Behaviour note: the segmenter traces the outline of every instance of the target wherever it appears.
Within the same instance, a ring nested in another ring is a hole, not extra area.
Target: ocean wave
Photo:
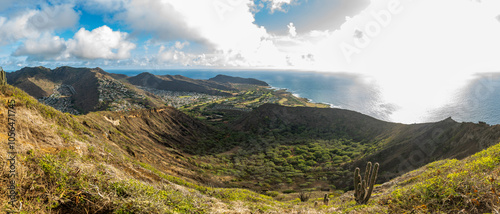
[[[272,86],[270,86],[270,89],[275,90],[288,90],[288,88],[283,88]]]
[[[330,103],[325,103],[327,104],[331,107],[329,108],[334,108],[343,109],[342,106],[335,105]]]

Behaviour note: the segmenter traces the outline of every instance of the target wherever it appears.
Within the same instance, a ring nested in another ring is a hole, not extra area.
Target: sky
[[[377,76],[405,74],[417,74],[421,77],[422,70],[431,74],[444,70],[465,73],[496,70],[500,68],[500,2],[493,0],[85,0],[0,0],[0,62],[5,69],[14,70],[27,66],[39,66],[55,67],[63,65],[114,68],[198,68],[289,69],[319,71],[365,73]]]

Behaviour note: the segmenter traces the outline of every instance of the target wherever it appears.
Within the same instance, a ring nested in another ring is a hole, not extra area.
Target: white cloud
[[[124,32],[114,31],[105,25],[91,31],[81,28],[71,39],[65,40],[62,38],[46,33],[37,38],[27,38],[11,55],[16,57],[27,56],[27,61],[35,61],[42,62],[46,60],[52,61],[56,60],[61,61],[73,60],[76,58],[86,60],[116,60],[127,59],[131,57],[131,51],[137,46],[128,39],[128,34]],[[188,43],[180,43],[176,46],[183,47]]]
[[[17,41],[17,40],[31,37],[34,38],[38,37],[41,33],[29,27],[28,26],[28,19],[37,13],[34,11],[29,11],[25,13],[12,18],[0,17],[0,44],[4,45],[13,42]]]
[[[91,31],[82,28],[75,34],[73,38],[68,41],[68,53],[79,58],[86,59],[125,59],[130,57],[130,51],[136,47],[135,44],[127,40],[127,33],[113,30],[107,26],[102,26]]]
[[[75,6],[68,4],[63,4],[65,5],[47,6],[43,7],[42,11],[38,11],[31,17],[30,17],[28,21],[30,26],[42,32],[63,29],[71,28],[77,24],[79,20],[79,14],[72,8]]]
[[[289,34],[293,37],[297,36],[296,28],[295,27],[293,23],[291,23],[288,25],[287,26],[289,30]]]
[[[487,0],[480,3],[463,0],[443,0],[438,2],[430,0],[413,1],[409,0],[372,0],[371,5],[356,16],[346,17],[346,21],[339,30],[313,31],[288,38],[276,36],[272,38],[277,49],[286,54],[295,66],[300,65],[307,67],[296,67],[315,70],[334,71],[344,71],[383,76],[387,75],[408,73],[425,76],[421,73],[450,75],[442,71],[454,71],[460,74],[482,71],[500,70],[500,61],[494,59],[499,57],[500,47],[500,26],[496,18],[500,11],[500,1]],[[300,56],[310,54],[314,55],[314,61],[302,61]],[[289,25],[289,33],[293,28]],[[386,17],[387,12],[391,17]],[[393,12],[388,12],[392,8]],[[462,14],[471,14],[466,16]]]
[[[211,65],[216,62],[221,62],[220,66],[226,65],[245,66],[272,66],[276,64],[286,65],[286,55],[280,53],[274,45],[272,36],[267,33],[265,29],[254,24],[254,19],[251,9],[253,0],[210,0],[198,1],[172,0],[168,1],[138,0],[131,0],[125,4],[125,11],[117,15],[115,19],[120,20],[129,25],[134,30],[133,34],[138,33],[147,33],[152,36],[154,40],[168,42],[179,40],[193,42],[201,45],[206,57],[211,56],[218,59],[205,61]],[[169,57],[158,57],[158,59],[176,59]],[[199,57],[190,57],[196,59]]]
[[[180,43],[176,43],[173,47],[168,48],[162,45],[159,50],[153,62],[154,62],[156,66],[216,66],[220,66],[224,64],[227,60],[224,59],[225,55],[216,52],[211,54],[197,54],[187,53],[179,49],[178,44]]]
[[[11,17],[4,17],[0,16],[0,45],[4,45],[10,43],[23,39],[35,39],[46,33],[52,33],[55,31],[70,28],[76,25],[79,19],[79,14],[72,9],[73,5],[66,4],[64,5],[47,6],[40,10],[28,10],[19,14],[17,14]]]
[[[176,41],[175,46],[175,48],[179,49],[183,49],[184,47],[189,45],[190,43],[186,41],[187,42],[182,42]]]
[[[162,45],[158,51],[157,60],[158,63],[167,63],[175,65],[181,65],[186,66],[192,64],[192,59],[196,56],[189,54],[187,54],[181,51],[174,48],[168,49],[164,46]]]
[[[115,16],[116,19],[124,22],[137,32],[149,34],[153,35],[154,38],[158,40],[168,41],[181,39],[190,40],[201,41],[199,34],[196,30],[187,25],[185,14],[179,13],[173,5],[174,1],[142,0],[132,0],[123,2],[125,11],[120,13]],[[193,2],[183,1],[181,4],[189,5],[189,7],[193,7]]]
[[[14,56],[29,56],[31,60],[41,60],[52,59],[62,54],[66,49],[66,45],[64,40],[57,36],[44,35],[40,38],[32,40],[32,39],[28,40],[23,44],[17,48],[13,55]]]
[[[283,6],[291,4],[295,1],[292,0],[263,0],[263,2],[269,2],[269,7],[271,11],[271,13],[274,13],[276,10],[281,11],[285,11],[283,7]]]

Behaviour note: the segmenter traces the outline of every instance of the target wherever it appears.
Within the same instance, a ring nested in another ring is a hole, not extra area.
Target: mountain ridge
[[[357,112],[340,109],[323,109],[303,107],[286,107],[273,104],[264,104],[233,124],[236,129],[241,131],[255,133],[259,135],[267,135],[272,130],[279,130],[283,127],[292,127],[291,136],[299,136],[303,133],[323,133],[328,132],[335,133],[334,136],[351,139],[369,145],[377,145],[375,151],[342,166],[344,170],[353,171],[354,167],[364,166],[367,161],[372,161],[381,163],[378,181],[383,182],[387,181],[406,172],[413,170],[433,161],[451,158],[462,159],[500,142],[500,125],[492,126],[470,123],[459,123],[449,118],[433,123],[413,124],[409,125],[382,121]],[[338,187],[348,187],[352,183],[343,179],[338,179],[333,183]],[[310,135],[311,139],[316,137]]]
[[[269,84],[263,81],[252,78],[248,78],[234,77],[220,74],[215,77],[209,79],[209,81],[212,81],[224,83],[228,83],[247,84],[263,86],[269,86]]]
[[[329,108],[293,107],[274,104],[263,104],[248,112],[235,110],[215,109],[183,110],[162,106],[123,111],[95,111],[76,116],[62,113],[34,99],[26,93],[12,86],[3,86],[0,98],[4,103],[12,98],[16,101],[18,146],[20,178],[19,188],[24,210],[33,211],[42,209],[41,213],[79,213],[86,209],[92,213],[128,211],[138,213],[193,212],[208,213],[232,212],[237,208],[243,213],[273,213],[296,212],[328,213],[357,210],[370,213],[369,209],[402,211],[418,210],[420,205],[398,194],[396,183],[403,185],[399,180],[428,168],[437,176],[441,171],[434,168],[436,163],[426,165],[437,160],[441,163],[455,163],[452,158],[476,161],[471,155],[500,142],[500,125],[490,126],[485,124],[459,123],[449,118],[433,123],[407,125],[382,121],[353,111]],[[75,69],[64,67],[55,70],[71,77],[52,77],[52,71],[41,68],[35,71],[26,68],[19,79],[43,89],[53,87],[56,83],[74,87],[77,94],[82,92],[75,80],[91,80],[99,85],[112,85],[111,90],[117,90],[113,85],[127,87],[126,77],[119,75],[110,76],[101,69]],[[374,204],[359,207],[353,204],[350,191],[340,196],[337,191],[352,189],[352,168],[365,166],[367,161],[381,163],[377,183],[385,183],[376,189],[379,193],[389,186],[390,192],[374,196]],[[333,204],[322,206],[313,205],[325,194],[320,189],[327,189]],[[310,191],[314,195],[309,202],[293,201],[301,195],[293,191]],[[492,156],[480,158],[486,162],[477,164],[493,169],[499,158]],[[195,111],[214,115],[215,120],[210,121],[198,118]],[[8,124],[0,127],[0,139],[7,140]],[[192,81],[179,76],[154,77],[167,81],[171,79]],[[408,208],[391,202],[392,198],[413,205]],[[429,211],[439,210],[436,204],[426,201]],[[73,92],[66,86],[59,89],[62,95]],[[474,210],[475,201],[467,204],[466,210]],[[197,153],[196,149],[213,149],[208,153]],[[0,155],[5,156],[7,151],[5,143]],[[488,207],[476,205],[480,210],[488,211]],[[2,204],[6,203],[5,194],[1,194]],[[417,175],[405,183],[420,179]],[[472,198],[484,204],[488,201]],[[39,79],[35,78],[36,71],[40,73]],[[119,77],[126,82],[116,82]],[[2,104],[3,113],[8,108]],[[2,120],[7,116],[0,112]],[[500,186],[492,182],[493,188]],[[424,187],[414,184],[417,189]]]
[[[121,74],[108,73],[100,68],[76,68],[65,66],[51,69],[40,66],[38,67],[26,67],[14,72],[7,73],[8,83],[22,89],[39,100],[60,110],[74,114],[85,114],[89,112],[111,109],[112,110],[131,110],[143,108],[152,108],[162,106],[164,101],[161,97],[150,91],[153,90],[179,92],[186,93],[191,92],[205,94],[215,96],[231,96],[240,91],[231,84],[241,84],[230,81],[235,80],[239,81],[248,79],[232,77],[229,81],[220,82],[209,80],[201,80],[193,79],[179,75],[156,75],[146,72],[131,77]],[[261,85],[267,85],[267,83],[256,82]]]
[[[189,78],[179,75],[156,75],[146,72],[144,72],[135,76],[127,78],[129,82],[137,86],[149,87],[161,90],[172,91],[177,91],[196,92],[209,94],[214,95],[227,95],[230,93],[224,91],[236,90],[228,85],[219,84],[219,83],[202,80],[197,80]]]

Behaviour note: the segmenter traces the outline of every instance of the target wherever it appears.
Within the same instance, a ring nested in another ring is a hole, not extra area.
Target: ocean
[[[492,125],[500,124],[500,74],[479,74],[472,77],[460,87],[446,95],[446,102],[432,105],[432,99],[425,100],[425,94],[413,102],[404,102],[397,99],[390,100],[385,97],[384,90],[384,85],[379,85],[374,78],[358,75],[342,73],[329,73],[288,71],[240,70],[236,71],[232,70],[107,70],[108,72],[125,74],[131,76],[144,72],[148,72],[158,75],[181,75],[196,79],[208,79],[220,74],[263,80],[275,88],[286,89],[297,96],[309,99],[313,102],[326,103],[333,107],[356,111],[382,120],[408,124],[415,123],[436,122],[450,117],[459,122],[485,122]],[[415,106],[423,102],[431,103],[421,108]],[[434,94],[433,90],[426,90],[430,97]],[[440,88],[436,88],[435,92],[439,92]],[[402,88],[401,93],[407,93]]]

